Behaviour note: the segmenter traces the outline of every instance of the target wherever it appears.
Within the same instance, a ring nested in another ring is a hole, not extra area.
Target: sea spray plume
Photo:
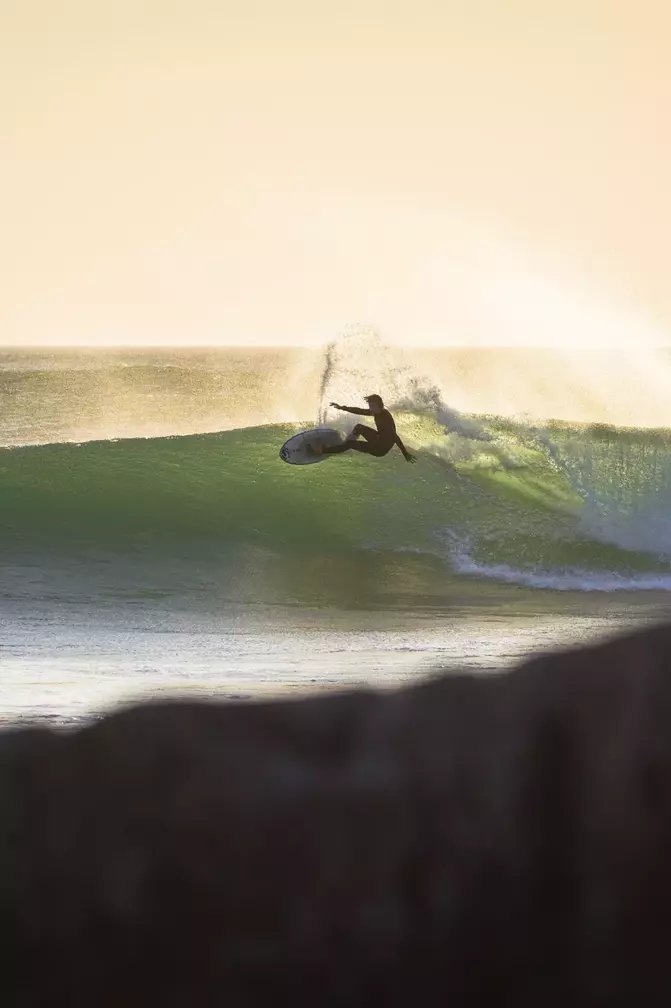
[[[320,422],[325,422],[329,409],[330,401],[338,398],[353,405],[359,402],[364,392],[361,385],[375,380],[374,369],[371,365],[373,359],[381,360],[386,349],[378,336],[374,331],[356,326],[352,326],[347,328],[334,340],[327,345],[324,352],[324,363],[320,382],[318,414]]]
[[[446,405],[443,401],[441,393],[437,386],[428,384],[427,380],[413,375],[407,378],[408,392],[406,396],[397,395],[390,405],[393,410],[427,414],[434,418],[446,433],[456,434],[466,439],[487,442],[492,440],[492,435],[478,423]]]
[[[661,1005],[671,1002],[668,937],[671,926],[671,877],[667,860],[671,827],[671,627],[666,626],[590,647],[536,658],[505,675],[476,676],[453,674],[396,693],[365,693],[256,704],[150,703],[108,717],[69,736],[32,728],[0,737],[2,937],[5,956],[0,988],[6,1005],[211,1007],[220,1003],[255,1008],[280,1003],[298,1008],[384,1005],[390,1008],[498,1008],[502,1004],[538,1008]]]
[[[331,343],[326,347],[324,355],[324,365],[320,382],[319,395],[319,405],[318,422],[320,426],[326,424],[327,403],[326,402],[327,392],[334,368],[334,358],[335,344]]]
[[[325,422],[330,400],[346,401],[351,405],[357,405],[363,394],[373,391],[379,392],[390,409],[401,412],[429,415],[444,429],[465,438],[484,441],[491,441],[491,435],[479,424],[446,405],[439,388],[427,378],[418,374],[404,358],[401,350],[385,343],[375,331],[362,328],[352,328],[326,347],[319,393],[319,422]]]

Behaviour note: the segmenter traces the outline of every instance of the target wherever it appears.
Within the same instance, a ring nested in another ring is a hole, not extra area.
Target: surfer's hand
[[[406,452],[404,455],[406,461],[410,463],[415,463],[416,461],[416,457],[411,454],[412,453]]]
[[[331,402],[330,405],[331,406],[339,410],[342,410],[343,408],[342,406],[334,402]]]

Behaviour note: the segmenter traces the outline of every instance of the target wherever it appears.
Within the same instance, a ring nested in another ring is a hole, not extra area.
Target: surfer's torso
[[[389,450],[394,445],[396,437],[396,429],[395,422],[391,414],[386,408],[373,416],[379,437],[379,447]]]

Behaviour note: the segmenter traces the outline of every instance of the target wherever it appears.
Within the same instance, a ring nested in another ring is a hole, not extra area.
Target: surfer
[[[308,447],[316,454],[338,454],[352,450],[378,457],[385,456],[397,444],[407,462],[413,463],[417,460],[405,447],[398,434],[393,416],[384,406],[382,398],[377,393],[364,397],[369,409],[344,406],[333,402],[329,404],[336,409],[358,415],[373,416],[377,430],[360,423],[356,425],[344,443],[330,447],[316,443]],[[358,440],[360,435],[364,441]]]

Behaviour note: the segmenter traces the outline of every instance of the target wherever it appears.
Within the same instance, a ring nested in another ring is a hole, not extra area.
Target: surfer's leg
[[[353,440],[360,436],[364,438],[367,442],[374,443],[379,437],[377,430],[362,424],[356,424],[348,438]]]

